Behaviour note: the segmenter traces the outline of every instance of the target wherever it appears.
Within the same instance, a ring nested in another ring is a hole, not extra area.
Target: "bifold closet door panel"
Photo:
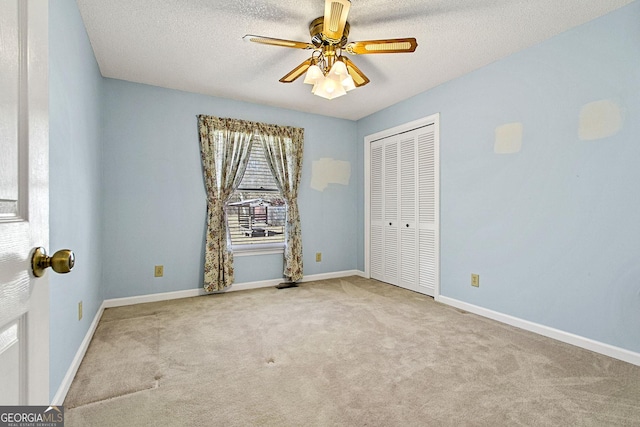
[[[399,278],[399,263],[400,259],[399,248],[400,239],[399,232],[399,193],[399,162],[398,141],[394,138],[384,143],[383,173],[384,209],[384,272],[385,282],[397,285]]]
[[[418,198],[419,242],[418,247],[420,264],[418,292],[433,296],[435,292],[435,287],[437,280],[437,264],[438,260],[437,253],[436,196],[436,163],[435,126],[430,126],[421,129],[417,137],[417,157],[419,165],[418,172]]]
[[[383,181],[384,177],[383,164],[383,143],[377,142],[372,144],[370,152],[370,239],[370,274],[372,278],[379,280],[384,281],[384,231],[383,222],[384,218],[383,209],[384,204]]]
[[[416,290],[418,285],[418,271],[416,219],[417,213],[416,169],[417,165],[416,156],[416,132],[412,131],[398,136],[400,153],[399,162],[400,168],[399,172],[400,190],[399,204],[400,210],[400,245],[399,249],[400,267],[399,286],[412,290]]]

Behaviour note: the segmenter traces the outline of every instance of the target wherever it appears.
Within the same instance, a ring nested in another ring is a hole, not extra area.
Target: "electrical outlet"
[[[81,320],[83,316],[83,303],[81,300],[78,304],[78,320]]]
[[[317,253],[316,254],[316,262],[321,262],[322,260],[322,254],[323,253],[319,252]]]
[[[163,277],[163,265],[156,265],[154,271],[154,276],[157,277]]]
[[[471,274],[471,285],[475,287],[479,287],[479,274]]]

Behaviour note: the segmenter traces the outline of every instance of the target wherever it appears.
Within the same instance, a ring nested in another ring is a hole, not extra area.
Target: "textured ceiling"
[[[418,38],[418,48],[414,54],[353,55],[349,58],[370,78],[371,83],[337,99],[327,100],[310,94],[311,86],[302,84],[302,78],[290,84],[279,83],[279,79],[311,55],[309,51],[262,45],[243,41],[243,35],[251,34],[309,42],[308,24],[324,12],[324,0],[77,0],[102,75],[107,77],[354,120],[358,119],[509,55],[632,2],[625,0],[352,0],[348,21],[351,25],[349,41],[411,37]]]

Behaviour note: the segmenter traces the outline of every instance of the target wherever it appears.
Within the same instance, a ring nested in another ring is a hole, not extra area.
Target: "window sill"
[[[243,245],[239,245],[231,246],[231,250],[234,256],[246,256],[261,255],[280,254],[284,254],[284,243],[277,243],[275,244],[263,244]]]

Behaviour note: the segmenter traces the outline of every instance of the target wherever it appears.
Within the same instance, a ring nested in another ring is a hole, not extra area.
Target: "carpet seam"
[[[106,402],[119,399],[121,398],[130,396],[138,393],[145,392],[151,390],[155,390],[159,388],[159,382],[160,381],[156,380],[154,386],[138,390],[132,392],[106,398],[89,402],[69,408],[64,408],[70,410],[91,406],[99,403]]]

